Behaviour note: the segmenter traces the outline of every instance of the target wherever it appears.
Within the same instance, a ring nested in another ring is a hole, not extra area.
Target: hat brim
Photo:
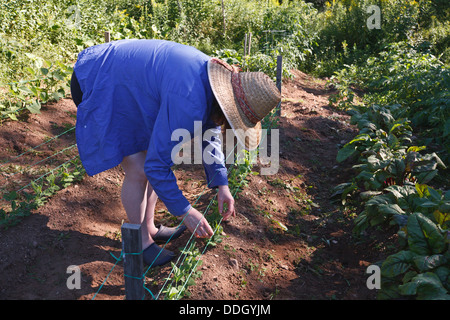
[[[244,146],[246,150],[253,150],[257,148],[261,140],[261,123],[259,122],[255,124],[251,123],[238,105],[233,90],[231,80],[232,72],[219,64],[211,62],[211,59],[208,63],[208,75],[210,84],[213,92],[226,118],[239,142]]]

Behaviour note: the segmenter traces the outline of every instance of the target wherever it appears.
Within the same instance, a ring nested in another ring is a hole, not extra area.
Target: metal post
[[[244,40],[244,60],[247,55],[247,47],[248,35],[246,32]]]
[[[248,36],[248,44],[247,55],[250,56],[251,54],[251,47],[252,33],[250,32]]]
[[[248,59],[251,53],[251,44],[252,34],[251,32],[247,34],[245,34],[244,43],[244,49],[243,60],[242,69],[245,70],[246,66],[247,59]],[[247,66],[247,70],[248,72],[248,68]]]
[[[277,57],[277,66],[276,79],[276,83],[277,87],[281,94],[282,78],[282,56],[280,55],[278,56]],[[280,105],[278,109],[277,110],[277,115],[280,116],[281,116],[281,102]]]
[[[242,65],[242,69],[245,70],[246,61],[247,57],[247,46],[248,36],[246,32],[244,40],[244,49]]]
[[[144,296],[143,275],[143,264],[142,243],[141,226],[134,224],[124,223],[121,228],[122,238],[122,242],[124,261],[125,292],[126,300],[142,300]]]
[[[221,0],[222,13],[223,19],[223,33],[225,39],[226,33],[226,24],[225,11],[224,0]]]

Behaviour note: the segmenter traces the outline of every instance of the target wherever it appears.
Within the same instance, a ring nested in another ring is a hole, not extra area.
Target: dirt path
[[[355,135],[353,129],[348,123],[348,116],[329,107],[326,83],[296,71],[295,78],[283,84],[282,116],[278,126],[280,133],[280,170],[273,176],[249,175],[247,187],[238,194],[236,209],[238,213],[236,218],[223,224],[222,242],[207,249],[202,257],[201,276],[190,289],[190,299],[373,299],[376,293],[366,288],[366,267],[383,255],[383,248],[371,238],[355,241],[351,236],[351,219],[329,200],[331,188],[351,177],[349,166],[336,164],[335,158],[339,146]],[[14,226],[0,231],[0,299],[93,299],[124,299],[124,285],[122,262],[118,263],[109,276],[107,283],[102,284],[116,262],[111,253],[118,257],[121,247],[119,235],[120,227],[126,216],[120,201],[120,189],[123,173],[119,167],[89,178],[56,193],[46,204]],[[76,108],[70,100],[66,99],[44,109],[41,115],[33,115],[21,122],[5,122],[0,128],[1,159],[10,159],[50,137],[61,133],[75,123]],[[61,150],[75,144],[74,132],[70,132],[40,151],[19,158],[0,168],[2,191],[24,185],[25,180],[13,174],[17,167],[49,156],[52,150]],[[177,168],[175,173],[188,198],[193,201],[205,188],[202,166],[186,166]],[[81,289],[69,290],[66,285],[67,268],[72,265],[80,266],[82,276]],[[165,267],[151,274],[147,281],[149,289],[157,293],[162,283],[161,279],[171,268]],[[157,220],[166,224],[175,223],[160,201],[157,207]],[[190,235],[186,233],[168,246],[176,251],[185,244]],[[197,204],[202,208],[208,204],[213,194],[208,189]],[[67,151],[48,165],[54,165],[71,156]],[[256,164],[252,171],[259,172],[261,168]]]

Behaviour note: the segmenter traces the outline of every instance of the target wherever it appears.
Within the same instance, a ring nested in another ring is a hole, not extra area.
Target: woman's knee
[[[122,167],[125,173],[125,178],[139,183],[146,184],[147,182],[147,178],[144,170],[145,158],[146,155],[145,152],[140,152],[123,158]]]

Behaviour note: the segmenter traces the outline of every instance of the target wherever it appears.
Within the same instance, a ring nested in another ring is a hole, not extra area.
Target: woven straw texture
[[[232,72],[219,64],[208,62],[208,74],[210,83],[215,96],[238,140],[247,150],[253,150],[257,148],[261,139],[261,123],[253,124],[244,113],[235,97],[231,80]],[[276,107],[280,100],[280,94],[277,88],[273,82],[268,76],[261,72],[243,72],[239,74],[241,78],[241,84],[246,98],[254,113],[259,119],[263,119],[272,109]]]

